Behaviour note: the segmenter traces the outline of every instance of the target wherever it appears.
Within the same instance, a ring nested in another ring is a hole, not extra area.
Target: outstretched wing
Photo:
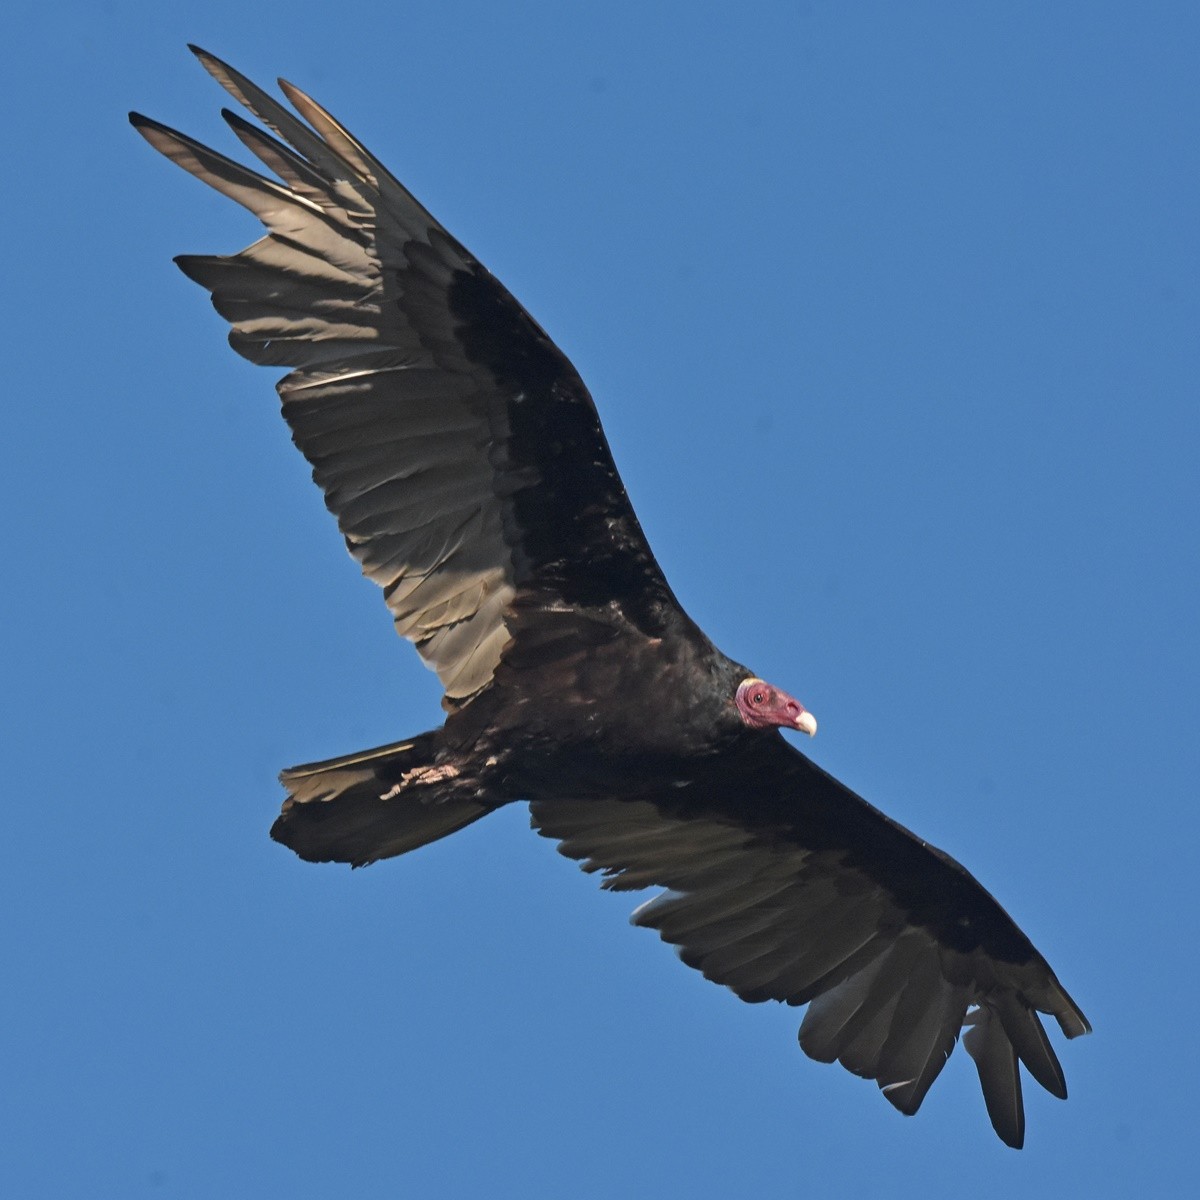
[[[763,737],[651,799],[542,800],[531,804],[534,826],[589,871],[603,871],[605,887],[623,891],[655,885],[671,889],[638,908],[631,919],[676,945],[683,961],[750,1002],[770,1000],[808,1006],[798,1037],[806,1054],[876,1081],[888,1100],[903,1113],[914,1114],[950,1054],[964,1022],[970,1028],[963,1042],[976,1062],[989,1115],[999,1136],[1012,1147],[1023,1144],[1024,1120],[1018,1059],[1044,1088],[1065,1099],[1064,1076],[1037,1013],[1052,1014],[1068,1038],[1091,1029],[1040,954],[992,897],[955,860],[921,841],[831,778],[779,737]]]
[[[281,181],[268,179],[143,116],[130,119],[152,145],[196,177],[255,213],[267,228],[266,237],[233,256],[183,256],[176,260],[185,273],[210,291],[215,308],[232,323],[230,343],[253,363],[292,368],[278,385],[284,415],[362,571],[382,587],[397,628],[438,673],[450,702],[463,703],[487,685],[509,639],[513,599],[556,607],[617,605],[634,625],[653,635],[676,605],[646,542],[618,477],[592,401],[574,368],[506,289],[411,196],[345,129],[296,87],[280,85],[304,121],[220,60],[193,48],[210,74],[290,146],[226,111],[225,118],[241,140]]]

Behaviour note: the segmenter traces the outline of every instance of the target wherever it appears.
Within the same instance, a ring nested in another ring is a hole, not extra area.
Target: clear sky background
[[[1184,1196],[1195,1185],[1197,920],[1197,586],[1200,335],[1200,7],[1193,3],[424,3],[16,3],[5,20],[4,224],[3,837],[0,841],[0,1194],[15,1197],[845,1197]],[[278,417],[271,373],[237,359],[203,293],[172,267],[173,253],[234,251],[255,236],[254,220],[155,155],[124,121],[134,107],[237,154],[217,111],[227,99],[183,48],[191,39],[265,84],[283,73],[333,109],[512,290],[576,362],[595,395],[628,489],[676,592],[719,646],[800,697],[820,719],[815,760],[967,865],[1026,929],[1096,1026],[1095,1036],[1059,1047],[1072,1096],[1062,1105],[1027,1080],[1028,1148],[1012,1153],[990,1131],[972,1064],[960,1047],[915,1119],[901,1119],[867,1082],[806,1059],[795,1045],[796,1010],[746,1005],[682,967],[655,937],[625,924],[636,897],[605,895],[511,809],[422,852],[363,871],[305,865],[267,838],[282,766],[390,741],[439,722],[438,690],[350,560]]]

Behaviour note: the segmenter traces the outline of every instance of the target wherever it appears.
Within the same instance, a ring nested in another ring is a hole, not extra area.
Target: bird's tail
[[[438,730],[401,742],[283,771],[279,777],[289,793],[270,835],[306,860],[347,862],[357,866],[404,853],[456,831],[492,811],[495,806],[455,791],[451,786],[438,787],[434,759],[441,741]],[[424,773],[429,782],[411,788],[404,785]]]

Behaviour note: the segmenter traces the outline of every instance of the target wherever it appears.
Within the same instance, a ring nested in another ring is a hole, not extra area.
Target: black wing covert
[[[1065,1079],[1036,1011],[1053,1015],[1068,1038],[1091,1029],[1050,968],[1000,906],[962,866],[868,805],[777,736],[762,739],[658,797],[636,800],[538,801],[530,806],[535,827],[589,871],[603,871],[607,889],[625,890],[656,886],[671,889],[638,908],[631,919],[676,946],[683,961],[750,1002],[774,1000],[809,1006],[799,1032],[801,1047],[815,1060],[840,1063],[857,1075],[876,1080],[887,1099],[906,1115],[916,1112],[967,1023],[965,1045],[977,1064],[989,1116],[999,1136],[1012,1147],[1022,1145],[1024,1125],[1018,1058],[1045,1089],[1065,1099]]]
[[[590,397],[574,368],[508,291],[409,194],[345,129],[302,92],[281,80],[281,87],[305,122],[220,60],[192,47],[207,71],[291,147],[227,111],[224,117],[247,148],[281,180],[276,183],[136,113],[130,120],[152,145],[192,174],[253,212],[267,228],[266,237],[233,256],[180,256],[180,269],[211,292],[214,306],[231,324],[231,346],[254,363],[292,368],[278,385],[284,415],[362,572],[382,587],[398,631],[411,640],[442,681],[449,702],[460,706],[487,685],[512,632],[513,601],[559,608],[616,605],[634,625],[653,635],[676,605],[629,505]]]

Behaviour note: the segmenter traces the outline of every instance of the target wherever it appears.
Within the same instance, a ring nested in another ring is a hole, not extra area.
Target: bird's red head
[[[788,694],[758,678],[750,677],[739,685],[735,697],[736,706],[744,723],[751,728],[762,728],[781,726],[799,730],[811,736],[815,734],[817,727],[816,719],[796,700]]]

